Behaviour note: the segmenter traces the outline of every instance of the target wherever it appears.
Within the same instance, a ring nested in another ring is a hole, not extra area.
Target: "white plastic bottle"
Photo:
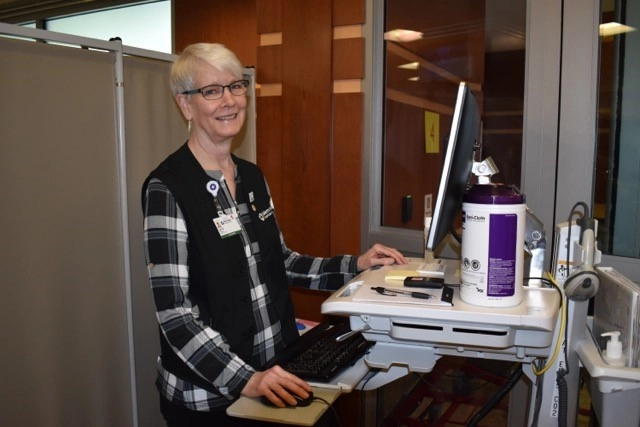
[[[625,366],[625,358],[622,353],[622,344],[619,340],[620,331],[612,331],[610,332],[602,333],[601,336],[605,337],[609,337],[611,338],[607,341],[606,348],[602,355],[605,362],[612,366],[620,367]]]
[[[488,307],[512,307],[521,303],[523,296],[523,287],[526,213],[525,196],[515,187],[502,184],[475,184],[464,193],[462,208],[463,213],[462,228],[460,298],[466,303]]]

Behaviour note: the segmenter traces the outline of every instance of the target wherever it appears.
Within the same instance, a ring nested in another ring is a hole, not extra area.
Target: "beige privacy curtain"
[[[171,96],[168,83],[170,63],[147,58],[124,57],[125,121],[127,171],[127,196],[130,237],[131,285],[133,312],[133,326],[135,342],[135,360],[136,372],[138,416],[140,426],[154,426],[162,425],[159,411],[158,394],[155,388],[156,366],[156,359],[159,352],[158,329],[153,303],[144,261],[142,231],[141,188],[144,180],[149,173],[162,160],[187,140],[187,126]]]
[[[65,426],[126,426],[132,423],[124,285],[123,255],[115,142],[114,75],[114,54],[24,41],[0,38],[0,155],[2,244],[0,256],[2,304],[0,315],[1,350],[0,425]]]

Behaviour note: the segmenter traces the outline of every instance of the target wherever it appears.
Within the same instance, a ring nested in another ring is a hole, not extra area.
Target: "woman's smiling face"
[[[200,93],[189,95],[178,95],[183,98],[179,103],[187,119],[191,121],[191,133],[205,137],[214,143],[223,142],[233,137],[239,133],[244,123],[246,113],[247,101],[246,94],[237,96],[232,94],[228,87],[226,87],[221,98],[213,100],[206,100]],[[243,78],[228,72],[219,72],[205,63],[194,77],[194,89],[214,84],[226,86]]]

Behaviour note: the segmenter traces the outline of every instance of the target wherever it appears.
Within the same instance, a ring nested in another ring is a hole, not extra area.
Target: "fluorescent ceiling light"
[[[411,81],[418,81],[421,79],[418,77],[412,77],[407,80]]]
[[[391,41],[408,42],[417,40],[422,39],[423,33],[415,31],[409,30],[398,29],[394,29],[384,33],[384,39]]]
[[[600,36],[612,36],[618,34],[634,31],[636,30],[636,28],[625,25],[615,22],[606,23],[600,24],[599,29]]]
[[[413,70],[417,70],[419,67],[419,62],[413,62],[404,64],[398,66],[398,68],[402,69]]]

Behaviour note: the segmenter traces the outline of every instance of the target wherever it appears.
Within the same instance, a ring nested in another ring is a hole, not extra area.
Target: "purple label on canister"
[[[518,216],[515,214],[491,214],[489,228],[488,266],[487,287],[487,295],[494,297],[505,297],[514,295],[515,289],[516,250],[518,223]]]

